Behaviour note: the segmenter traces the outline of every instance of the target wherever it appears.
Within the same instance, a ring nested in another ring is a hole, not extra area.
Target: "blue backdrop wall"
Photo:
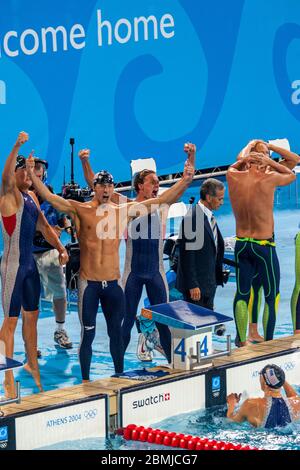
[[[199,150],[197,168],[204,168],[229,164],[246,141],[257,137],[265,139],[287,137],[295,150],[299,149],[300,91],[300,0],[42,0],[0,0],[0,137],[1,167],[20,129],[30,133],[30,143],[23,149],[26,154],[33,148],[38,156],[49,159],[49,178],[58,188],[62,181],[64,165],[69,176],[70,137],[76,137],[76,151],[83,147],[91,149],[94,170],[106,168],[115,174],[116,181],[130,178],[129,162],[132,158],[155,156],[160,174],[181,170],[184,157],[182,146],[185,141],[195,141]],[[77,157],[74,173],[78,181],[83,182]]]

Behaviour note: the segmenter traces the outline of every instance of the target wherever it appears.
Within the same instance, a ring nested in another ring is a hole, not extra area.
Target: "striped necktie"
[[[217,227],[217,223],[215,218],[213,214],[211,217],[211,226],[215,243],[215,244],[217,248],[218,242],[218,238]]]

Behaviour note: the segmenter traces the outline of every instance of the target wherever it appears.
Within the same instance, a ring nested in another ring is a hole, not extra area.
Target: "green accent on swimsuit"
[[[248,242],[255,243],[262,246],[267,246],[265,245],[272,246],[276,246],[275,241],[274,243],[273,238],[271,239],[257,239],[249,237],[245,237],[241,238],[240,237],[236,237],[236,240],[243,242]]]
[[[238,300],[236,303],[235,308],[235,315],[237,330],[239,334],[239,338],[241,342],[245,342],[247,337],[248,317],[248,307],[246,302],[242,300]]]
[[[299,301],[300,287],[300,231],[295,238],[295,283],[291,299],[291,313],[294,332],[296,329],[300,329],[300,311],[299,304],[297,310],[298,299]]]

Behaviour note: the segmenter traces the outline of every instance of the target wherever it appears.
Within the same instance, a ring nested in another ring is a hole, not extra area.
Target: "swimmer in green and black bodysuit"
[[[237,281],[237,291],[234,302],[234,313],[237,330],[237,338],[236,342],[239,347],[247,344],[248,309],[252,280],[258,272],[263,286],[266,301],[264,311],[264,325],[265,341],[273,338],[279,299],[279,287],[280,273],[273,235],[274,228],[273,213],[274,193],[276,187],[290,184],[296,177],[289,168],[274,161],[269,156],[269,146],[261,141],[253,141],[247,147],[244,156],[229,168],[227,175],[229,193],[236,221],[236,227],[237,241],[235,249],[236,261],[238,265],[236,273]],[[274,151],[278,152],[277,147],[273,147]]]

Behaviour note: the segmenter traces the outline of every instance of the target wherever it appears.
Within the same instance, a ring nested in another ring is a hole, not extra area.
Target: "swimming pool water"
[[[204,437],[221,441],[244,444],[267,450],[300,450],[300,422],[291,424],[283,428],[277,428],[272,430],[260,428],[255,429],[247,423],[240,424],[231,422],[225,417],[226,411],[226,407],[222,406],[196,412],[177,415],[173,417],[157,423],[153,423],[151,428],[177,432],[190,435]],[[80,450],[151,450],[162,449],[177,450],[172,448],[163,446],[135,441],[127,441],[119,436],[114,436],[109,439],[88,439],[73,441],[68,441],[43,448],[49,450],[59,449]],[[300,393],[300,387],[296,387],[298,393]]]

